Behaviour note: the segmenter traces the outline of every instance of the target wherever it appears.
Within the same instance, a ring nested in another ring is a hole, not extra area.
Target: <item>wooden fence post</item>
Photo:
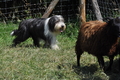
[[[50,4],[42,17],[43,18],[47,18],[50,14],[58,2],[60,0],[53,0]]]
[[[100,11],[99,6],[97,2],[97,0],[92,0],[93,7],[97,20],[99,20],[103,21],[103,19]]]
[[[85,10],[86,7],[85,6],[86,0],[79,0],[79,8],[80,20],[80,25],[86,22],[86,10],[85,12],[86,8]]]

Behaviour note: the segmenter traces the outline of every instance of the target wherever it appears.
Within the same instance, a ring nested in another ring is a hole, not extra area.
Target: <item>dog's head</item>
[[[111,28],[114,34],[120,37],[120,17],[112,18],[110,17],[107,23],[108,23],[109,27],[111,26]]]
[[[63,32],[66,28],[66,26],[64,22],[64,18],[60,15],[55,15],[51,17],[50,18],[48,23],[50,31],[54,33],[58,33]]]

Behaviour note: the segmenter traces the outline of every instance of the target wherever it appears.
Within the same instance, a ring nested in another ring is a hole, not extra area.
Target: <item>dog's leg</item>
[[[55,50],[59,50],[59,48],[57,44],[51,44],[50,47]]]
[[[13,46],[14,47],[18,44],[19,44],[24,41],[28,39],[29,37],[29,35],[23,38],[22,36],[17,36],[13,41],[12,47]]]
[[[12,46],[15,47],[16,47],[16,45],[21,43],[23,41],[21,36],[17,36],[13,41],[13,42]]]
[[[21,41],[17,40],[17,38],[13,40],[13,42],[12,47],[16,47],[16,45],[21,43]]]
[[[23,26],[23,27],[17,30],[12,31],[11,35],[13,36],[17,36],[16,37],[13,41],[12,47],[13,46],[14,47],[18,44],[19,44],[24,41],[28,39],[30,37],[29,33],[26,28],[26,26]]]
[[[37,47],[40,47],[39,40],[40,39],[36,37],[32,37],[34,45]]]
[[[46,40],[44,45],[43,48],[48,48],[49,46],[49,44],[47,40]]]
[[[56,41],[57,41],[55,36],[53,36],[50,40],[50,45],[51,49],[58,50],[59,50],[59,48]]]

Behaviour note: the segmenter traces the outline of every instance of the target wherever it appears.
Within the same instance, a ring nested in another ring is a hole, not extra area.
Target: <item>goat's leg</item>
[[[76,46],[75,50],[77,57],[77,66],[80,66],[80,58],[83,52],[80,48],[81,47]]]
[[[109,56],[110,63],[109,64],[108,69],[107,67],[106,71],[112,70],[111,69],[113,62],[114,56]]]
[[[100,67],[101,68],[105,71],[105,69],[104,60],[102,56],[97,56]]]
[[[120,57],[119,59],[119,71],[120,69]]]
[[[77,54],[77,66],[80,66],[80,56],[81,55]]]

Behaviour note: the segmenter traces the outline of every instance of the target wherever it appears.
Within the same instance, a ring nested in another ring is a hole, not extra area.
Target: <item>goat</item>
[[[116,17],[118,18],[110,18],[108,22],[99,21],[95,20],[97,21],[92,21],[86,22],[83,24],[82,25],[79,31],[78,36],[76,43],[75,50],[77,57],[77,65],[80,66],[80,58],[83,52],[85,51],[97,57],[100,67],[105,71],[111,70],[111,67],[113,63],[114,56],[118,54],[119,54],[119,44],[120,28],[120,17]],[[106,69],[105,69],[103,56],[108,56],[110,61],[109,67]]]

